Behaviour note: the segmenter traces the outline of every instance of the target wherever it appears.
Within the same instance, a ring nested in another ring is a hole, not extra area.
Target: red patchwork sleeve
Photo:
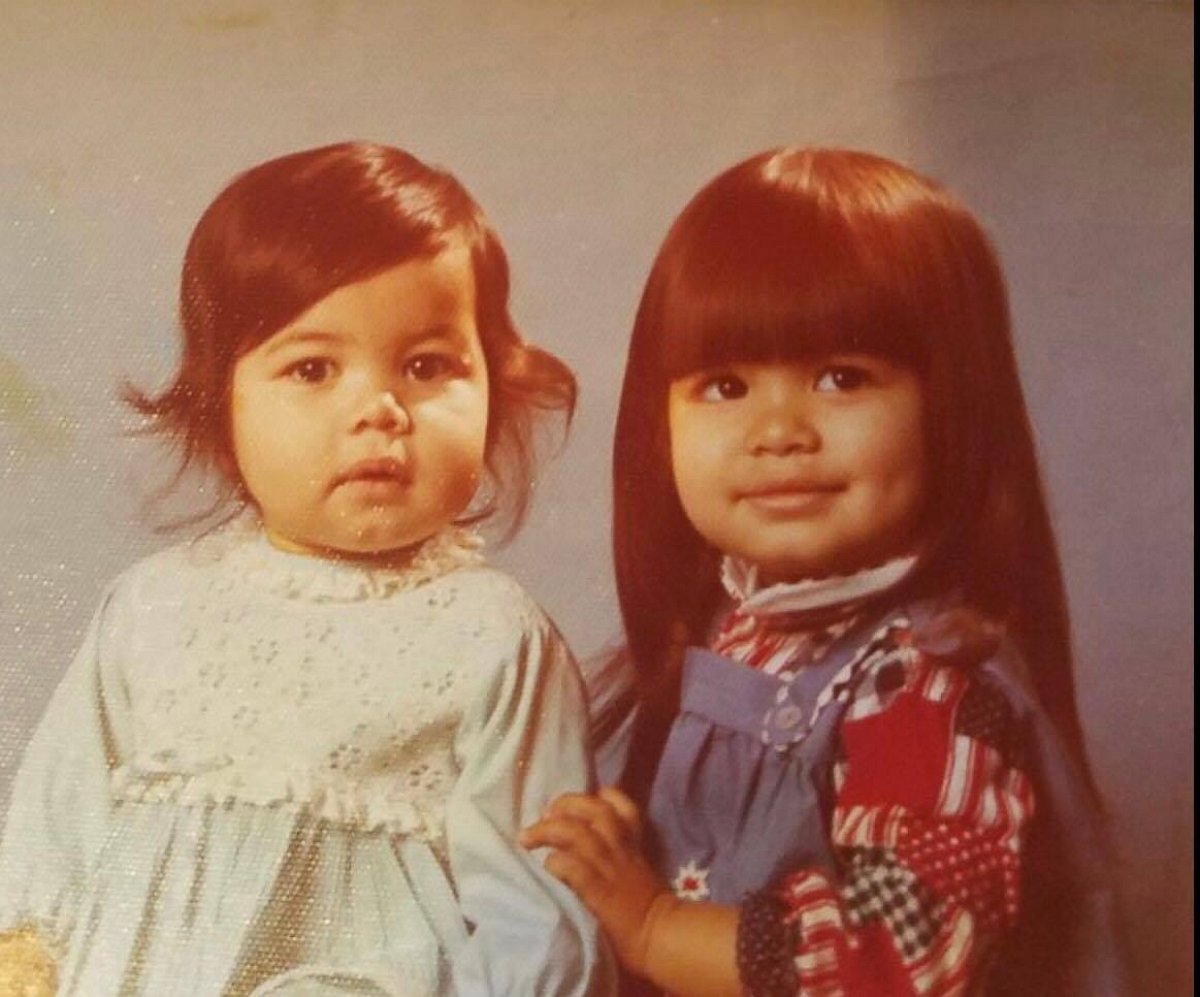
[[[847,711],[841,730],[842,756],[835,772],[836,801],[830,833],[840,875],[805,869],[786,877],[773,891],[773,905],[789,943],[794,994],[831,995],[958,994],[975,990],[985,974],[996,943],[1018,917],[1022,839],[1034,810],[1033,790],[1025,772],[1017,723],[1005,698],[977,670],[954,667],[913,649],[907,654],[893,657],[865,677]]]

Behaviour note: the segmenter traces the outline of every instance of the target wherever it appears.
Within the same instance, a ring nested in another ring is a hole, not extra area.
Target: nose
[[[408,411],[390,389],[376,392],[364,402],[363,408],[355,426],[356,430],[373,429],[386,433],[401,434],[409,432],[412,427],[412,421]]]
[[[821,436],[816,423],[800,397],[795,392],[783,392],[776,396],[765,398],[750,428],[749,448],[755,455],[776,456],[786,456],[815,453],[821,448]]]

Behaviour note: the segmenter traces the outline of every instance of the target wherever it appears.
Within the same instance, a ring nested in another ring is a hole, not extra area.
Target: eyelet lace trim
[[[273,546],[253,517],[245,517],[196,541],[188,554],[196,564],[226,562],[232,574],[259,593],[268,592],[287,598],[317,602],[348,602],[386,598],[398,592],[415,588],[454,570],[483,563],[483,541],[474,531],[456,526],[445,527],[413,549],[407,560],[395,565],[377,566],[284,551]]]
[[[177,550],[154,569],[169,573],[173,611],[150,643],[154,651],[132,656],[125,677],[138,692],[131,705],[134,750],[112,774],[112,793],[121,802],[230,807],[246,804],[306,815],[347,828],[416,837],[434,843],[442,840],[445,800],[457,780],[452,739],[474,685],[462,657],[476,652],[478,623],[466,603],[453,610],[464,584],[472,591],[488,582],[454,577],[455,569],[484,564],[478,536],[450,526],[412,550],[404,563],[378,567],[287,552],[272,546],[255,521],[242,519]],[[333,613],[309,610],[316,603],[358,604]],[[298,601],[298,606],[271,607],[269,596]]]
[[[184,806],[216,805],[230,807],[238,804],[274,808],[297,815],[302,813],[340,827],[366,832],[381,831],[438,844],[444,837],[444,787],[452,781],[439,779],[422,794],[388,779],[363,782],[336,782],[312,772],[255,770],[252,778],[243,770],[197,772],[153,772],[136,763],[113,770],[111,783],[115,797],[123,801],[137,803],[172,803]]]

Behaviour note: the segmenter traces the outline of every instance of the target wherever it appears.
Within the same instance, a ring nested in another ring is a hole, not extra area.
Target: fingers
[[[521,832],[520,843],[528,848],[547,846],[551,849],[544,862],[546,871],[574,891],[588,908],[599,917],[606,902],[618,885],[622,865],[604,838],[588,823],[567,816],[553,816],[545,818]]]
[[[641,835],[641,819],[639,809],[627,795],[615,787],[607,786],[600,789],[597,795],[608,804],[616,815],[626,826],[632,830],[634,837],[640,839]]]
[[[520,833],[519,841],[525,848],[547,847],[566,852],[594,865],[608,864],[611,860],[613,851],[608,842],[590,824],[567,817],[552,816],[544,818]]]
[[[613,888],[616,880],[633,865],[643,863],[638,838],[640,823],[636,806],[621,792],[614,790],[603,790],[597,794],[563,794],[546,807],[543,818],[520,832],[519,841],[526,848],[548,847],[553,850],[545,863],[547,870],[579,892]]]
[[[605,875],[607,867],[588,860],[575,852],[564,850],[555,850],[548,855],[544,864],[546,871],[569,887],[593,913],[599,913],[599,907],[612,889],[611,877]]]
[[[558,847],[569,847],[574,837],[590,828],[590,822],[578,816],[579,811],[586,808],[590,797],[585,794],[563,794],[546,805],[539,820],[520,831],[518,838],[521,845],[527,848],[547,846]]]
[[[576,894],[599,921],[621,958],[637,967],[647,916],[657,897],[670,894],[667,887],[642,855],[638,840],[641,824],[638,809],[626,795],[615,789],[603,789],[594,795],[576,794],[561,795],[545,808],[542,818],[521,832],[520,841],[526,848],[546,847],[550,849],[544,860],[544,869]]]
[[[576,820],[588,824],[615,850],[619,850],[639,847],[641,835],[641,823],[637,808],[626,795],[613,788],[604,788],[594,795],[578,794],[567,794],[556,799],[546,808],[546,816]]]
[[[584,794],[573,793],[561,795],[549,803],[545,809],[547,815],[568,815],[578,819],[590,821],[611,810],[611,806],[604,800],[600,794]]]

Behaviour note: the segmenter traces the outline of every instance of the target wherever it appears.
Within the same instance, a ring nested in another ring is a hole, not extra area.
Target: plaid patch
[[[899,620],[877,634],[865,650],[852,674],[841,674],[831,683],[832,697],[835,701],[851,699],[844,721],[851,722],[880,713],[888,709],[896,698],[909,687],[920,658],[911,645],[907,621]]]
[[[789,703],[788,684],[782,685],[777,692],[776,703],[769,708],[763,718],[760,738],[762,743],[782,752],[805,739],[816,724],[822,712],[832,704],[844,702],[853,698],[846,719],[854,719],[861,711],[878,712],[882,707],[873,683],[866,697],[856,694],[865,675],[872,675],[890,660],[905,661],[913,656],[904,638],[910,626],[907,620],[898,619],[881,627],[865,645],[843,666],[818,696],[810,715],[806,718],[790,712],[794,705]],[[888,703],[896,696],[894,692],[888,694]],[[790,710],[786,716],[780,713],[782,709]]]
[[[842,892],[851,924],[861,925],[873,921],[882,921],[893,937],[897,948],[905,961],[911,962],[928,954],[937,936],[941,921],[939,905],[910,870],[899,863],[891,850],[883,848],[857,848],[845,853],[848,863]]]
[[[889,708],[898,694],[904,690],[909,680],[909,671],[904,660],[905,654],[901,651],[891,653],[883,659],[863,677],[855,693],[853,702],[847,714],[847,720],[858,720],[884,711]]]

